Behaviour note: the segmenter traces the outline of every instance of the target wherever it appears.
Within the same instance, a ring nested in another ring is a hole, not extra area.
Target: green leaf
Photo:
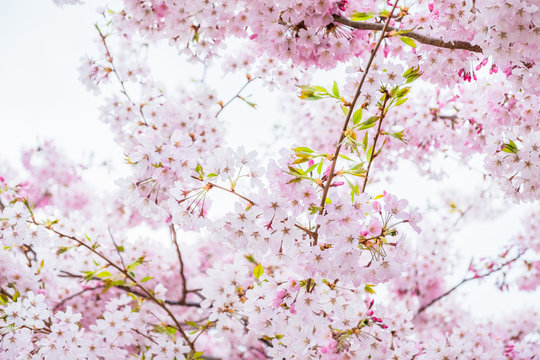
[[[356,125],[359,123],[362,117],[362,108],[356,110],[353,115],[353,124]]]
[[[70,249],[72,248],[70,247],[61,247],[56,251],[56,255],[59,255],[64,253]]]
[[[396,95],[397,98],[401,98],[408,94],[410,90],[410,87],[404,87],[403,89],[399,90],[397,94]]]
[[[366,284],[364,289],[367,293],[374,294],[375,294],[375,292],[372,287],[376,286],[372,284]]]
[[[340,105],[341,109],[345,116],[347,116],[349,110],[348,107],[344,106],[345,105]]]
[[[299,96],[300,99],[311,100],[317,100],[322,99],[329,96],[328,92],[324,87],[316,86],[302,85],[304,86],[299,86],[301,90],[301,92]]]
[[[401,99],[397,101],[396,100],[395,106],[399,106],[406,102],[409,99],[407,98],[403,98]]]
[[[318,165],[319,164],[313,164],[313,165],[306,169],[305,174],[312,172]]]
[[[99,278],[106,278],[111,276],[112,274],[108,271],[102,271],[95,275],[95,276]]]
[[[256,279],[258,279],[263,275],[264,271],[263,265],[259,264],[254,268],[253,273],[253,274]]]
[[[366,158],[368,162],[372,159],[371,158],[373,150],[373,146],[369,147],[369,148],[366,153]]]
[[[401,141],[406,144],[407,143],[406,139],[405,139],[403,134],[403,130],[401,131],[389,134],[391,136]]]
[[[193,354],[193,358],[194,360],[200,358],[203,354],[203,352],[196,352]]]
[[[506,144],[505,144],[501,150],[508,153],[517,153],[519,149],[518,148],[516,144],[511,140],[508,140],[510,141]]]
[[[407,45],[412,46],[410,47],[416,48],[416,44],[413,39],[412,39],[408,37],[402,37],[404,36],[400,37],[401,41],[402,41]]]
[[[373,14],[372,13],[362,12],[355,12],[351,15],[350,19],[353,21],[364,21],[373,18]]]
[[[323,163],[323,161],[321,161],[318,165],[317,169],[317,173],[320,175],[322,171]]]
[[[423,73],[424,72],[421,72],[419,67],[418,66],[416,67],[412,67],[407,70],[403,75],[403,77],[407,79],[406,82],[406,83],[410,83],[414,81],[420,77]]]
[[[302,152],[309,153],[313,153],[313,150],[309,149],[311,148],[305,147],[295,147],[297,148],[293,148],[293,151],[297,153]]]
[[[365,151],[367,147],[368,143],[368,132],[366,132],[364,138],[362,142],[362,146],[364,150]]]
[[[340,98],[340,96],[337,82],[335,80],[333,86],[332,92],[333,90],[333,94],[336,98]]]
[[[196,328],[198,328],[199,327],[197,323],[192,321],[186,321],[185,323],[190,326]]]
[[[141,284],[142,283],[146,282],[154,278],[150,276],[147,276],[140,280]]]
[[[375,123],[379,120],[379,116],[371,116],[371,117],[366,120],[367,121],[362,122],[358,128],[358,130],[362,130],[367,129],[373,127]]]

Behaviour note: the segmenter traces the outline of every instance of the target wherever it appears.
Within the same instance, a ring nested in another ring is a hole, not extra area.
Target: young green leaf
[[[258,279],[263,275],[264,271],[263,265],[259,264],[254,268],[253,274],[256,279]]]
[[[416,48],[416,44],[413,39],[412,39],[408,37],[402,37],[404,36],[400,37],[401,41],[403,41],[405,44],[414,48]]]
[[[360,108],[354,112],[353,117],[353,124],[356,125],[359,123],[362,117],[362,108]]]

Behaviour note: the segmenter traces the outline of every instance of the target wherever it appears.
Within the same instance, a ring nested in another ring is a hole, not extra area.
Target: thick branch
[[[413,31],[411,32],[407,32],[400,34],[400,36],[412,38],[423,44],[429,45],[442,48],[465,50],[478,53],[482,53],[483,51],[481,47],[477,45],[473,45],[468,42],[459,40],[453,41],[445,41],[441,39],[432,38],[428,36]],[[383,29],[384,25],[380,23],[370,23],[353,21],[342,16],[338,15],[334,15],[334,20],[337,22],[350,27],[362,30],[368,30],[379,31]],[[386,30],[399,32],[401,29],[390,26]]]
[[[438,301],[449,295],[461,286],[466,283],[472,280],[485,278],[491,275],[504,269],[504,268],[518,260],[526,251],[521,251],[517,256],[500,265],[500,266],[482,275],[476,275],[472,277],[465,278],[460,282],[441,295],[433,299],[428,303],[419,308],[417,314],[421,313]]]

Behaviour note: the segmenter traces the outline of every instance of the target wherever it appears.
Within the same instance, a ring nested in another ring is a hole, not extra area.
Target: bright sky
[[[34,146],[44,140],[53,139],[60,149],[65,149],[73,159],[89,159],[93,156],[95,162],[108,161],[118,168],[122,168],[123,153],[114,143],[107,127],[99,121],[99,99],[87,91],[79,81],[78,67],[83,56],[88,53],[93,54],[97,35],[93,25],[99,18],[94,5],[56,7],[51,0],[8,0],[3,2],[3,10],[0,15],[0,162],[5,161],[15,164],[20,160],[20,149]],[[247,148],[254,148],[258,143],[270,141],[265,135],[271,133],[272,121],[280,116],[275,97],[262,87],[254,83],[251,91],[260,111],[255,111],[240,102],[233,103],[225,115],[232,125],[231,133],[236,134],[232,141],[245,144]],[[463,250],[463,259],[469,259],[471,254],[480,255],[487,249],[492,255],[503,242],[516,233],[516,227],[519,223],[518,211],[510,209],[503,217],[490,222],[482,221],[466,227],[452,238]],[[500,293],[492,286],[475,283],[463,287],[460,293],[478,315],[493,314],[525,304],[533,304],[538,292],[516,300],[515,293]],[[428,182],[410,170],[406,170],[390,188],[404,198],[429,198],[444,190],[460,187],[468,188],[472,174],[458,169],[443,183]],[[166,51],[167,56],[160,57],[154,73],[163,78],[169,78],[171,82],[193,76],[193,72],[184,70],[186,64]],[[242,85],[230,87],[231,78],[222,76],[214,68],[216,83],[224,100],[228,99]],[[96,183],[105,177],[105,184],[111,184],[115,176],[98,170],[94,174]],[[465,272],[465,266],[462,272],[455,274],[458,282]]]

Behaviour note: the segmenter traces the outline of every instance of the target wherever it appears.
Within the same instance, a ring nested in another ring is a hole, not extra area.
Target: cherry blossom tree
[[[536,359],[540,353],[540,308],[523,308],[500,319],[477,319],[455,295],[464,284],[492,280],[499,289],[533,293],[540,284],[540,63],[540,10],[537,1],[428,0],[250,0],[126,0],[100,9],[102,21],[95,26],[99,51],[80,62],[81,81],[102,100],[101,121],[107,123],[124,153],[129,175],[117,180],[118,188],[99,193],[85,177],[85,169],[49,141],[22,154],[23,171],[0,165],[0,359],[136,359]],[[255,108],[257,101],[245,93],[256,82],[282,98],[283,123],[276,135],[294,138],[295,146],[265,155],[228,140],[225,115],[231,102]],[[434,165],[449,153],[464,167],[481,158],[483,183],[472,195],[458,195],[419,209],[412,199],[383,190],[388,178],[399,178],[399,164],[409,162],[428,178],[445,177],[445,170]],[[492,216],[501,197],[527,207],[525,219],[496,255],[471,260],[463,270],[460,251],[451,240],[451,233],[462,223]],[[229,99],[220,99],[211,79],[188,80],[173,91],[154,77],[144,50],[165,44],[196,65],[221,69],[245,79],[243,84],[230,84],[236,94]],[[330,86],[314,82],[315,74],[339,69],[345,70]],[[53,0],[59,5],[78,4],[78,0]]]

